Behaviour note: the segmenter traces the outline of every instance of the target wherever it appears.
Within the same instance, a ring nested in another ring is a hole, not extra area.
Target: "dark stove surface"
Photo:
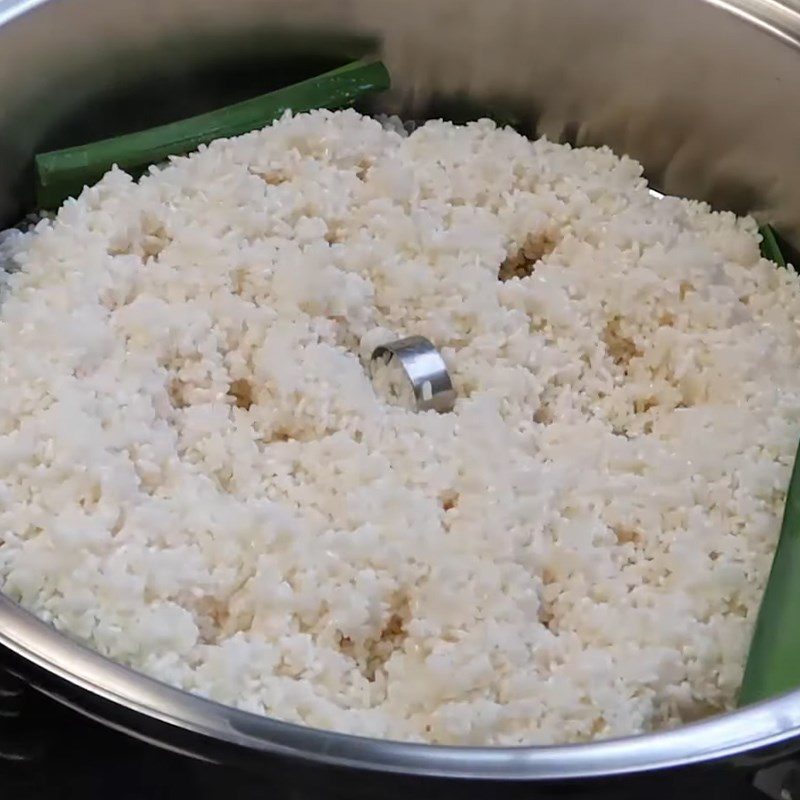
[[[240,769],[209,763],[167,751],[106,727],[21,684],[12,685],[0,679],[0,800],[172,800],[213,798],[219,800],[311,800],[313,795],[291,786],[277,786]],[[751,781],[719,782],[709,774],[708,788],[681,793],[686,800],[764,800],[768,796],[753,788]],[[676,797],[670,779],[651,781],[646,791],[614,793],[618,797],[654,800]],[[571,792],[539,793],[534,791],[529,800],[545,797],[577,797]],[[491,792],[495,800],[502,800],[504,793],[501,785]],[[324,796],[349,800],[335,789]],[[409,800],[430,800],[412,792]],[[446,793],[446,797],[458,797],[460,792]],[[611,796],[603,791],[602,800]]]
[[[0,697],[0,798],[11,800],[166,800],[217,798],[247,800],[265,797],[264,784],[252,776],[230,769],[166,751],[105,727],[32,690],[27,690],[12,699]],[[266,794],[277,800],[273,790]]]

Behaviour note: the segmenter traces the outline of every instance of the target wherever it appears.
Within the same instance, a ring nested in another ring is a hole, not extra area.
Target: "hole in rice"
[[[195,619],[198,626],[200,641],[205,644],[216,644],[222,636],[222,631],[229,619],[229,612],[227,603],[223,603],[220,599],[212,596],[205,596],[196,601],[195,608]]]
[[[500,266],[498,273],[498,280],[505,282],[515,278],[520,279],[530,276],[534,271],[536,266],[543,258],[554,250],[557,243],[556,238],[550,233],[546,232],[538,234],[530,234],[520,248],[514,252],[510,253]]]
[[[553,569],[549,567],[544,567],[541,577],[543,585],[550,585],[557,582],[559,578],[557,572]]]
[[[396,651],[401,650],[407,635],[405,627],[405,616],[409,613],[406,605],[405,613],[399,612],[392,613],[380,633],[379,637],[369,646],[367,655],[366,666],[363,672],[368,681],[374,682],[378,671],[382,669]]]
[[[336,244],[341,243],[344,239],[345,235],[343,226],[337,225],[330,225],[324,237],[325,241],[329,244]]]
[[[374,163],[374,158],[368,157],[362,157],[359,161],[356,167],[356,175],[363,183],[367,180],[370,170]]]
[[[459,493],[452,488],[441,493],[440,498],[440,502],[442,509],[446,512],[453,510],[458,504],[460,497]]]
[[[664,312],[659,318],[658,322],[660,327],[673,327],[676,321],[675,315],[669,312]]]
[[[245,379],[237,379],[231,383],[228,391],[228,395],[233,401],[236,407],[245,410],[249,410],[254,402],[254,392],[252,384]]]
[[[725,607],[728,614],[732,616],[737,616],[744,619],[748,617],[748,607],[740,598],[736,597],[737,598],[730,598],[725,601]]]
[[[338,648],[342,653],[356,662],[361,673],[370,683],[374,682],[394,653],[403,649],[407,636],[407,622],[411,617],[409,598],[403,594],[399,594],[392,598],[391,608],[379,632],[360,641],[342,632],[338,633]]]
[[[623,321],[620,316],[613,316],[606,324],[601,337],[606,347],[608,354],[616,365],[626,367],[632,359],[642,355],[632,338],[622,333]]]
[[[333,323],[335,331],[334,333],[336,344],[344,349],[354,353],[358,352],[360,341],[360,337],[358,333],[353,330],[350,320],[343,316],[339,315],[331,315],[327,318]]]
[[[630,543],[635,544],[639,544],[644,540],[640,532],[627,526],[619,525],[612,528],[618,544],[626,544]]]
[[[549,631],[554,631],[555,627],[555,616],[552,603],[541,601],[537,616],[539,622]]]
[[[658,406],[659,402],[657,398],[650,396],[643,398],[637,398],[634,402],[634,412],[637,414],[643,414]]]
[[[188,387],[181,379],[176,376],[171,379],[168,384],[167,391],[172,406],[176,409],[185,409],[191,404],[187,397],[187,393]]]

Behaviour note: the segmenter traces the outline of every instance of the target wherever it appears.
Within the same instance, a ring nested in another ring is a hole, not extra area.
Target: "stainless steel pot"
[[[382,52],[396,85],[381,107],[414,118],[452,107],[456,97],[509,105],[532,132],[582,144],[608,144],[641,160],[654,184],[667,192],[703,198],[739,212],[751,211],[771,222],[796,246],[800,241],[800,2],[793,0],[293,0],[0,0],[0,224],[14,222],[30,204],[30,156],[48,146],[76,143],[211,107],[372,47]],[[294,787],[313,796],[483,796],[499,783],[506,796],[675,796],[720,796],[745,789],[774,797],[791,797],[793,760],[800,751],[800,691],[760,705],[666,733],[581,746],[509,749],[442,748],[368,740],[297,727],[231,709],[159,684],[79,646],[0,595],[0,662],[38,689],[121,730],[197,757],[237,763],[272,780],[290,771]]]

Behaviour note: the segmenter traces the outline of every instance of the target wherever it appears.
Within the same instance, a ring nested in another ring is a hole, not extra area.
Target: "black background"
[[[321,800],[325,798],[356,800],[346,786],[335,781],[312,792],[298,788],[302,781],[293,780],[291,770],[281,779],[286,785],[237,769],[176,754],[138,740],[93,721],[28,688],[11,702],[0,702],[0,800],[178,800],[182,798],[228,800]],[[672,783],[671,772],[638,776],[638,780],[622,777],[617,785],[598,787],[597,795],[589,786],[567,788],[562,784],[511,792],[496,784],[478,793],[487,800],[500,800],[510,794],[515,798],[592,798],[621,800],[675,798],[682,800],[765,800],[765,795],[752,787],[752,777],[737,770],[722,772],[712,769],[689,784]],[[399,793],[411,800],[436,800],[462,797],[464,786],[421,794],[410,786]],[[385,775],[375,793],[359,791],[357,800],[397,795],[398,787],[385,782],[396,780]]]

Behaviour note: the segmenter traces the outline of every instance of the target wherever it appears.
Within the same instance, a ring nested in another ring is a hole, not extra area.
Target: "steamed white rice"
[[[318,112],[285,118],[263,131],[216,143],[134,182],[117,169],[29,233],[3,239],[14,269],[4,279],[0,332],[0,588],[57,627],[111,657],[189,691],[285,720],[371,736],[444,743],[503,744],[581,741],[671,726],[733,705],[776,538],[800,423],[800,289],[797,275],[760,258],[756,223],[689,201],[651,198],[638,164],[604,149],[578,149],[527,139],[484,120],[464,127],[433,121],[412,132],[349,112]],[[439,345],[460,396],[453,414],[415,413],[368,378],[368,358],[375,345],[416,333]]]

